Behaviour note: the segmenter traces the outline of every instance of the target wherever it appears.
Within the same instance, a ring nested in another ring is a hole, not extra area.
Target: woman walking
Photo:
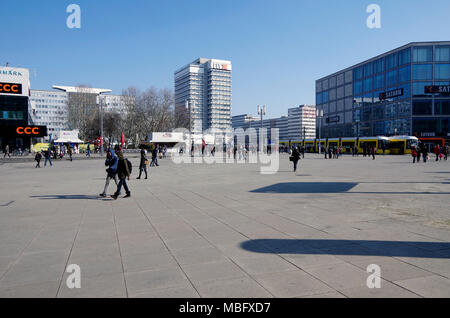
[[[141,175],[144,170],[145,173],[145,179],[147,179],[147,171],[146,167],[148,163],[148,160],[146,156],[146,151],[143,149],[141,149],[141,157],[139,169],[140,170],[139,175],[137,178],[137,179],[141,179]]]

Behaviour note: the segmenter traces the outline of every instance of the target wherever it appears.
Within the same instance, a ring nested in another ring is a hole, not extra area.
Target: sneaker
[[[124,198],[128,198],[131,197],[131,193],[127,193],[124,197]]]
[[[104,193],[99,194],[100,197],[106,197],[106,194]]]
[[[118,196],[114,194],[115,195],[111,195],[111,198],[115,199],[113,200],[117,200],[117,198]]]

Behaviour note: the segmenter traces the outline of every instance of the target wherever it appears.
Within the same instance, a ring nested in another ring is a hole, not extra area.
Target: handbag
[[[290,156],[289,159],[292,163],[294,161],[294,157],[292,156]]]

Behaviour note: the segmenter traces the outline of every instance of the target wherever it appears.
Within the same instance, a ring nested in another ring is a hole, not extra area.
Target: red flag
[[[122,148],[125,142],[125,138],[123,132],[121,134],[121,142]]]

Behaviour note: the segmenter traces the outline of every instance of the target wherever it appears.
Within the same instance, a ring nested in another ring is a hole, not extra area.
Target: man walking
[[[107,157],[105,161],[105,166],[108,166],[108,169],[106,169],[107,175],[104,190],[100,195],[102,197],[106,197],[106,193],[111,179],[115,179],[114,180],[117,187],[119,183],[117,175],[118,162],[118,158],[115,154],[113,149],[109,149],[107,153]]]
[[[152,151],[152,161],[150,165],[151,166],[159,166],[157,159],[158,151],[157,147],[154,147]]]
[[[128,159],[124,158],[123,152],[121,151],[119,152],[118,153],[118,163],[117,174],[120,180],[115,194],[111,196],[114,200],[118,200],[117,199],[120,194],[120,193],[122,186],[125,188],[126,194],[125,198],[131,197],[131,194],[125,179],[128,179],[129,181],[130,175],[129,163]]]
[[[44,155],[45,159],[44,163],[44,167],[46,167],[47,161],[51,164],[49,165],[52,166],[51,156],[50,151],[50,149],[48,149],[44,151]]]
[[[41,152],[37,152],[35,156],[35,160],[37,163],[36,167],[34,168],[41,168],[40,166],[40,162],[42,158]]]

